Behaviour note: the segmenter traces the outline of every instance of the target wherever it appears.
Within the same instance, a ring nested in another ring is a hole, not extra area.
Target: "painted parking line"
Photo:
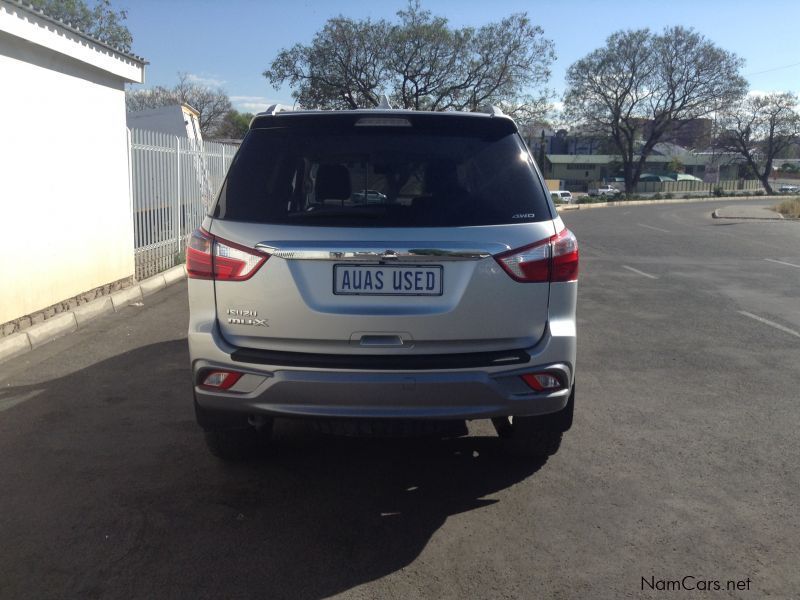
[[[759,316],[753,314],[746,311],[737,311],[741,314],[755,320],[779,330],[794,336],[800,338],[800,333],[784,326]]]
[[[783,261],[772,259],[766,258],[763,260],[770,262],[788,266],[796,268],[800,268],[800,265]]]
[[[657,231],[665,233],[671,233],[669,232],[671,231],[660,228],[640,223],[638,223],[639,226]]]
[[[622,267],[637,274],[653,279],[658,279],[658,277],[644,272],[634,268],[626,265],[622,265]]]

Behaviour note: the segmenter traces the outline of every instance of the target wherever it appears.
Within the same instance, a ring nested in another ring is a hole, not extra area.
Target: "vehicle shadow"
[[[301,422],[279,422],[273,449],[263,458],[241,465],[224,464],[208,454],[194,420],[185,339],[146,346],[40,385],[8,387],[0,391],[0,404],[14,398],[31,398],[0,413],[0,529],[4,540],[0,547],[0,594],[4,597],[71,598],[324,598],[396,572],[413,562],[449,516],[489,507],[500,500],[488,497],[533,475],[544,463],[511,461],[499,452],[495,437],[400,441],[334,438],[318,434]]]

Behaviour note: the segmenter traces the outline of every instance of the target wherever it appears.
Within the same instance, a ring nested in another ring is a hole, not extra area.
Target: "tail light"
[[[214,236],[200,227],[192,233],[187,243],[186,256],[187,273],[189,278],[204,279],[211,279],[223,281],[241,281],[249,279],[262,265],[267,260],[268,256],[254,250]]]
[[[514,280],[522,282],[562,282],[577,281],[579,260],[579,254],[577,241],[573,233],[566,228],[556,235],[536,243],[503,253],[495,256],[496,260]]]

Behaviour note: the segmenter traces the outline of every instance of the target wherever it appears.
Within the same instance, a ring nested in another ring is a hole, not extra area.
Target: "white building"
[[[202,137],[199,120],[200,113],[187,104],[175,104],[166,106],[127,113],[127,126],[131,129],[140,129],[160,132],[194,141],[200,146],[202,145]]]
[[[145,60],[117,50],[30,7],[12,0],[0,0],[0,205],[3,225],[0,241],[0,325],[38,311],[88,291],[131,278],[134,272],[133,232],[129,192],[128,154],[124,84],[144,82]]]

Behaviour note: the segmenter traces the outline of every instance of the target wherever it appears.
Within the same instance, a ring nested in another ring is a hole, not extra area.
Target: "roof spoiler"
[[[492,116],[505,116],[505,114],[499,107],[495,105],[491,105],[487,104],[482,106],[478,108],[475,112],[488,114]]]
[[[254,115],[249,124],[249,127],[252,127],[253,121],[257,118],[261,116],[267,116],[274,115],[281,112],[293,112],[294,110],[293,106],[276,103],[268,106],[266,110],[258,113]]]

